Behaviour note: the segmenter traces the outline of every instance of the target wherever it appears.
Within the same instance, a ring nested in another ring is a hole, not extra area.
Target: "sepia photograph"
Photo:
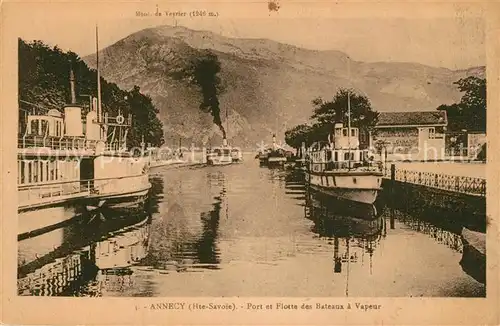
[[[32,22],[7,31],[15,43],[17,107],[3,107],[3,115],[17,118],[4,122],[17,152],[3,151],[2,160],[15,160],[10,204],[18,208],[8,233],[16,238],[16,297],[115,298],[164,298],[154,303],[136,304],[134,309],[225,310],[349,310],[374,311],[383,309],[375,298],[487,298],[488,278],[487,232],[495,218],[487,208],[487,197],[498,182],[487,173],[492,138],[497,137],[487,116],[490,76],[487,63],[487,21],[484,15],[389,16],[334,14],[314,17],[286,14],[287,2],[268,1],[257,4],[263,14],[243,20],[230,15],[223,5],[172,4],[148,2],[129,6],[111,20],[92,16],[92,10],[58,9],[62,19],[45,16],[41,10],[32,11]],[[275,300],[267,307],[257,302],[191,303],[176,298],[319,298],[308,309],[293,301]],[[368,301],[334,301],[351,298],[372,298]]]

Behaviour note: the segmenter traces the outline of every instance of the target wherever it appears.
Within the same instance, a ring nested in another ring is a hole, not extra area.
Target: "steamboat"
[[[273,167],[274,166],[283,166],[287,161],[286,152],[281,146],[276,143],[276,137],[273,133],[272,142],[272,146],[261,151],[257,155],[258,158],[261,165],[265,165]]]
[[[20,117],[18,151],[18,237],[51,230],[57,226],[96,208],[105,207],[112,209],[128,209],[140,207],[145,201],[151,186],[148,173],[148,163],[144,155],[135,155],[127,151],[127,135],[132,123],[132,118],[129,114],[126,118],[118,109],[118,115],[113,117],[102,111],[99,68],[97,66],[97,97],[88,96],[89,100],[88,106],[77,103],[76,98],[74,75],[72,69],[70,74],[71,102],[62,108],[46,109],[31,103],[23,102],[34,107],[29,110],[24,110]]]
[[[206,160],[208,165],[228,165],[233,163],[233,159],[231,151],[231,148],[228,146],[226,137],[225,139],[224,137],[222,146],[213,148],[208,150],[207,153]]]
[[[344,128],[342,123],[338,123],[334,125],[333,141],[330,136],[327,143],[318,143],[313,145],[309,152],[309,157],[306,172],[306,180],[313,189],[341,200],[346,200],[350,202],[373,205],[381,188],[382,178],[382,173],[380,164],[374,161],[368,150],[361,150],[359,147],[358,128]]]

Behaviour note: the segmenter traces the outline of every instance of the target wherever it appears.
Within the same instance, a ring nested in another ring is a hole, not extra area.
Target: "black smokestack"
[[[206,112],[210,112],[213,118],[213,122],[219,127],[223,135],[223,138],[226,138],[226,132],[222,124],[220,113],[220,104],[218,99],[218,95],[220,87],[220,79],[217,75],[221,70],[219,61],[217,56],[211,52],[207,52],[203,56],[196,58],[194,62],[193,73],[194,80],[201,89],[203,97],[202,103],[200,105],[200,109]]]

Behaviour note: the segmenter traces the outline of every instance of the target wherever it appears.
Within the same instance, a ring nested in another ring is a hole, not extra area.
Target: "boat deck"
[[[65,202],[71,200],[75,199],[79,199],[87,197],[90,195],[90,191],[83,191],[81,192],[64,195],[51,196],[39,198],[30,199],[22,202],[18,207],[19,212],[20,211],[45,206],[57,204]]]
[[[61,182],[55,182],[44,184],[23,185],[19,187],[18,194],[18,211],[23,211],[62,203],[78,199],[107,198],[117,198],[121,196],[138,193],[140,195],[146,194],[151,187],[148,175],[136,175],[133,176],[87,180],[81,180]]]

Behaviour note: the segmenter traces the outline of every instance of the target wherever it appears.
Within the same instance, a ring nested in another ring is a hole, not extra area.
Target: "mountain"
[[[103,77],[125,89],[138,85],[142,92],[150,96],[160,111],[160,117],[164,124],[166,144],[176,143],[179,137],[189,142],[218,144],[221,138],[219,130],[212,122],[212,117],[198,108],[201,100],[200,90],[185,81],[175,78],[175,72],[183,70],[191,58],[199,56],[202,50],[209,49],[218,56],[221,63],[221,77],[224,92],[219,96],[223,124],[228,126],[228,137],[231,144],[249,147],[261,141],[268,142],[275,131],[279,140],[283,139],[284,131],[294,125],[306,122],[312,113],[311,101],[318,96],[330,100],[340,87],[351,87],[368,96],[376,111],[422,111],[435,110],[440,104],[451,104],[459,101],[461,96],[453,82],[470,75],[485,76],[485,67],[479,67],[456,71],[413,63],[367,63],[351,60],[344,52],[310,50],[265,39],[245,39],[227,38],[211,32],[190,30],[184,27],[161,26],[147,29],[134,33],[99,52],[100,66]],[[89,66],[95,67],[95,55],[83,58]],[[227,110],[228,121],[224,118]]]

